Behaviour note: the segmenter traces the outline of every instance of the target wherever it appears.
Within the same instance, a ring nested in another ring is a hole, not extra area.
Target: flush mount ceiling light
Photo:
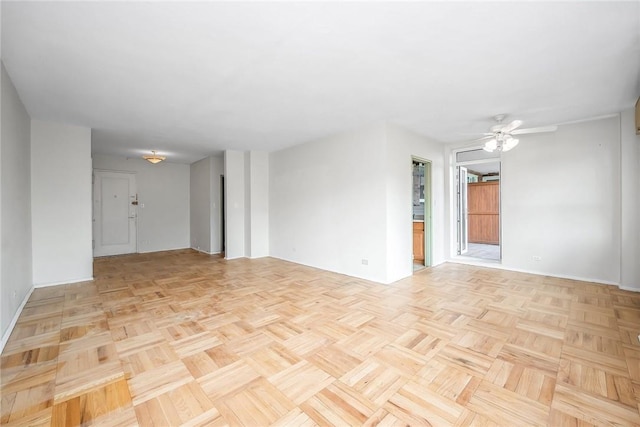
[[[144,159],[154,164],[156,164],[166,159],[166,157],[157,155],[155,150],[152,150],[152,155],[149,155],[143,156]]]
[[[502,122],[506,116],[505,113],[494,117],[497,123],[496,125],[492,126],[489,133],[485,133],[481,140],[489,138],[485,143],[483,150],[490,152],[496,151],[503,152],[509,151],[519,143],[519,140],[513,137],[513,135],[538,133],[545,132],[551,132],[556,130],[558,126],[550,126],[537,128],[521,129],[516,129],[522,124],[522,120],[515,120],[507,124],[502,124]]]

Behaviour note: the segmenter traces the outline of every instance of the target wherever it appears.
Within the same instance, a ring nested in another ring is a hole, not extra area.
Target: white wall
[[[446,236],[445,230],[444,177],[444,150],[442,144],[394,125],[388,124],[386,129],[387,135],[387,248],[388,269],[386,282],[391,282],[413,274],[413,267],[412,192],[412,157],[431,161],[432,221],[432,266],[443,262],[445,258],[444,244]]]
[[[211,156],[190,165],[190,223],[191,247],[197,250],[211,254],[220,253],[221,249],[220,180],[220,176],[224,173],[223,158]]]
[[[269,200],[270,246],[271,256],[336,272],[385,283],[387,258],[386,241],[386,137],[384,125],[376,125],[362,130],[335,136],[270,153],[270,196]],[[368,265],[363,265],[362,259],[368,260]]]
[[[1,243],[0,282],[0,328],[2,339],[0,350],[5,344],[20,306],[28,296],[32,287],[31,204],[30,143],[30,118],[22,103],[8,74],[2,64],[1,69],[1,90],[0,177],[0,221]]]
[[[32,243],[33,247],[33,281],[35,285],[66,283],[92,279],[93,273],[92,255],[91,150],[91,130],[87,128],[33,120],[31,124],[31,148]]]
[[[225,207],[226,215],[226,229],[225,234],[226,238],[225,253],[225,259],[232,259],[246,256],[245,251],[245,228],[246,224],[245,211],[245,164],[244,153],[238,151],[226,150],[224,157],[225,193],[226,199]]]
[[[269,255],[269,154],[265,152],[260,152],[252,151],[248,153],[248,178],[246,190],[249,195],[249,207],[247,212],[250,224],[248,230],[250,245],[250,251],[246,254],[251,258],[265,257]]]
[[[621,261],[621,287],[634,290],[640,292],[640,154],[640,136],[635,134],[635,109],[629,109],[621,113],[621,234],[622,238]]]
[[[190,243],[192,248],[211,254],[211,230],[212,222],[211,220],[212,194],[211,163],[210,158],[205,158],[190,165]]]
[[[244,175],[244,256],[251,257],[251,152],[247,151],[244,154],[244,163],[243,167]]]
[[[619,117],[562,126],[554,133],[523,135],[517,148],[502,155],[502,175],[501,198],[503,258],[502,265],[507,268],[565,277],[570,277],[609,283],[620,283],[621,236],[620,209],[620,134]],[[534,256],[542,257],[541,261],[533,261]]]
[[[269,255],[269,232],[268,228],[269,208],[268,200],[269,194],[269,160],[268,153],[251,151],[243,152],[229,150],[225,152],[224,167],[226,202],[225,206],[226,214],[226,245],[225,258],[230,259],[242,257],[257,258]]]
[[[138,253],[150,252],[186,248],[190,247],[190,166],[185,164],[178,164],[165,161],[154,165],[142,159],[102,155],[93,155],[93,169],[135,172],[139,203],[138,208],[137,236],[138,240]]]

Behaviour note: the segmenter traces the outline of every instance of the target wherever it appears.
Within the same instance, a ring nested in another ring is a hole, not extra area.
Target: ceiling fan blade
[[[488,135],[472,140],[473,141],[480,141],[489,139],[494,137],[494,135],[492,134],[488,134]]]
[[[517,128],[522,124],[522,121],[520,120],[515,120],[501,128],[503,129],[500,130],[504,133],[510,133]]]
[[[478,132],[468,133],[457,132],[456,135],[465,136],[471,136],[482,135],[487,136],[494,135],[494,133],[486,132],[482,133]]]
[[[521,129],[510,132],[514,135],[529,134],[535,133],[552,132],[557,130],[557,126],[547,126],[545,127],[531,128],[525,129]]]

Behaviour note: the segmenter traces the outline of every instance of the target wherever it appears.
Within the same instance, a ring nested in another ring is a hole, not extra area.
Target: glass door
[[[457,181],[458,181],[457,190],[458,209],[457,214],[458,243],[457,254],[462,255],[468,251],[468,221],[467,210],[468,212],[467,194],[468,172],[466,167],[458,166]]]

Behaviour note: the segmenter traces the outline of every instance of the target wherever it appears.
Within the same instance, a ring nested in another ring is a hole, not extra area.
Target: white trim
[[[508,270],[507,268],[501,266],[501,261],[492,259],[477,259],[473,257],[469,257],[464,255],[456,255],[445,261],[446,262],[469,265],[484,267],[501,269]]]
[[[496,261],[494,262],[468,260],[455,258],[451,258],[447,262],[463,264],[497,269],[541,276],[546,276],[563,279],[606,285],[612,285],[624,290],[635,290],[632,288],[624,288],[618,283],[604,280],[568,275],[561,275],[544,272],[513,268],[504,266]],[[636,289],[635,292],[640,292],[640,289]]]
[[[23,309],[28,301],[35,288],[34,289],[33,285],[25,297],[16,311],[5,333],[2,337],[0,344],[0,355],[3,351],[5,346],[8,341],[19,318],[21,314]]]
[[[457,159],[457,154],[464,152],[478,150],[482,150],[484,146],[484,143],[480,143],[476,140],[472,140],[470,141],[463,141],[459,142],[460,146],[454,147],[450,147],[451,151],[450,155],[452,160],[454,164],[460,164],[469,162],[471,164],[477,163],[481,163],[487,161],[501,161],[503,155],[498,154],[494,157],[488,157],[483,159],[469,160],[459,162]],[[454,143],[450,145],[458,145]],[[495,153],[503,153],[499,152],[495,151]]]
[[[413,162],[424,163],[425,172],[423,213],[423,220],[412,220],[414,222],[422,222],[424,229],[423,233],[428,237],[424,241],[424,260],[422,264],[425,268],[433,266],[433,218],[434,205],[433,196],[433,162],[422,157],[411,155],[412,167],[413,174]],[[411,276],[417,271],[413,271],[413,259],[410,264]],[[411,218],[413,219],[413,207],[411,210]]]
[[[271,258],[315,269],[333,273],[338,274],[344,276],[366,281],[373,283],[384,285],[390,285],[401,280],[407,279],[413,276],[413,271],[408,275],[389,281],[380,281],[365,277],[361,276],[357,276],[353,274],[350,274],[335,270],[331,270],[327,268],[323,267],[319,267],[315,265],[310,264],[306,264],[299,261],[295,261],[287,258],[283,258],[271,255],[263,257],[266,258]],[[421,271],[427,270],[432,267],[426,267],[420,270]]]
[[[162,249],[143,251],[141,251],[135,252],[141,254],[145,254],[159,252],[175,251],[179,250],[192,249],[197,250],[189,246],[185,246],[187,247],[178,247],[174,248]],[[128,253],[126,254],[117,254],[120,255],[133,255],[136,253]],[[116,256],[118,255],[113,255]]]
[[[456,166],[464,166],[481,164],[492,163],[498,163],[502,162],[500,157],[495,158],[481,159],[465,161],[457,162],[456,160]],[[462,150],[459,152],[474,151],[473,149],[472,149],[470,150]]]
[[[620,285],[617,285],[619,289],[626,291],[636,292],[640,292],[640,288],[637,288]]]
[[[57,282],[44,283],[36,284],[35,283],[33,287],[37,289],[68,284],[78,283],[83,282],[92,281],[94,280],[93,276],[88,278],[77,279]]]
[[[209,255],[217,255],[221,253],[222,252],[209,252],[202,250],[198,248],[194,248],[192,247],[189,249],[195,250],[195,251]]]

